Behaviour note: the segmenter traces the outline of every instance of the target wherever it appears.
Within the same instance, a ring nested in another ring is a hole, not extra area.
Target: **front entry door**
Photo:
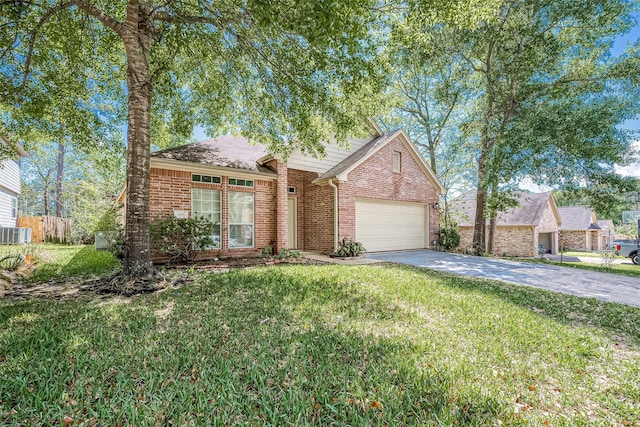
[[[289,249],[297,249],[297,198],[289,198],[288,201],[288,245],[287,245]]]

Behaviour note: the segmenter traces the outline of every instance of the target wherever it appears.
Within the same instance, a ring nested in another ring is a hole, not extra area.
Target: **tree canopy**
[[[153,271],[149,251],[149,153],[152,139],[170,135],[187,138],[196,123],[203,124],[207,130],[241,132],[255,142],[267,144],[272,152],[288,152],[295,148],[322,155],[321,142],[332,139],[342,142],[366,126],[366,117],[375,112],[376,98],[383,77],[375,63],[377,48],[369,34],[378,3],[368,0],[316,2],[292,2],[236,1],[196,2],[50,0],[37,3],[19,0],[0,3],[0,39],[3,45],[0,101],[10,112],[3,116],[4,127],[10,128],[23,117],[35,118],[39,125],[58,122],[57,111],[85,111],[94,115],[102,125],[108,122],[89,104],[93,98],[127,112],[127,190],[125,275],[144,276]]]

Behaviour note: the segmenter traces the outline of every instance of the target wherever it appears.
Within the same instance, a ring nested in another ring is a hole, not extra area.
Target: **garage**
[[[383,201],[376,200],[356,199],[356,241],[361,242],[369,252],[412,249],[422,249],[428,247],[428,242],[426,242],[428,218],[428,211],[425,204]]]

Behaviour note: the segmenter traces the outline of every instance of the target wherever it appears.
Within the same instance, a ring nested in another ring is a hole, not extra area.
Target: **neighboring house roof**
[[[498,213],[496,226],[535,226],[540,225],[545,210],[550,203],[557,222],[560,225],[562,221],[551,192],[543,193],[521,193],[518,197],[518,206],[509,208],[504,212]],[[454,199],[449,202],[449,210],[452,216],[457,220],[458,226],[474,226],[476,206],[476,191],[470,191]]]
[[[566,206],[558,208],[562,219],[562,226],[558,229],[561,231],[566,230],[577,231],[598,230],[602,228],[596,223],[596,217],[592,210],[585,206]]]
[[[0,142],[4,145],[6,145],[14,147],[18,155],[22,157],[28,157],[29,155],[23,148],[20,144],[11,142],[5,137],[0,135]]]
[[[340,180],[346,180],[346,175],[378,151],[388,143],[398,138],[402,141],[413,157],[426,174],[432,181],[440,194],[445,194],[445,189],[431,169],[426,163],[423,157],[419,152],[409,137],[403,129],[399,129],[375,138],[353,153],[336,165],[318,177],[314,182],[318,182],[327,181],[336,178]]]
[[[612,220],[607,219],[605,220],[599,220],[597,221],[597,225],[608,234],[614,235],[615,233],[615,227],[612,221]]]
[[[259,164],[258,160],[266,155],[267,151],[265,146],[251,144],[246,138],[229,135],[213,138],[198,142],[158,151],[151,154],[151,158],[173,160],[175,161],[193,163],[221,168],[236,169],[247,172],[271,175],[276,175],[272,170]]]

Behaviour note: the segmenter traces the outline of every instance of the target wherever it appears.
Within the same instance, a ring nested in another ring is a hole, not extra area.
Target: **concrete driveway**
[[[606,301],[621,303],[640,307],[640,279],[606,273],[602,273],[568,267],[557,266],[454,254],[425,250],[366,254],[367,258],[383,261],[395,262],[467,276],[499,280],[512,283],[532,286],[584,297],[591,297]]]

